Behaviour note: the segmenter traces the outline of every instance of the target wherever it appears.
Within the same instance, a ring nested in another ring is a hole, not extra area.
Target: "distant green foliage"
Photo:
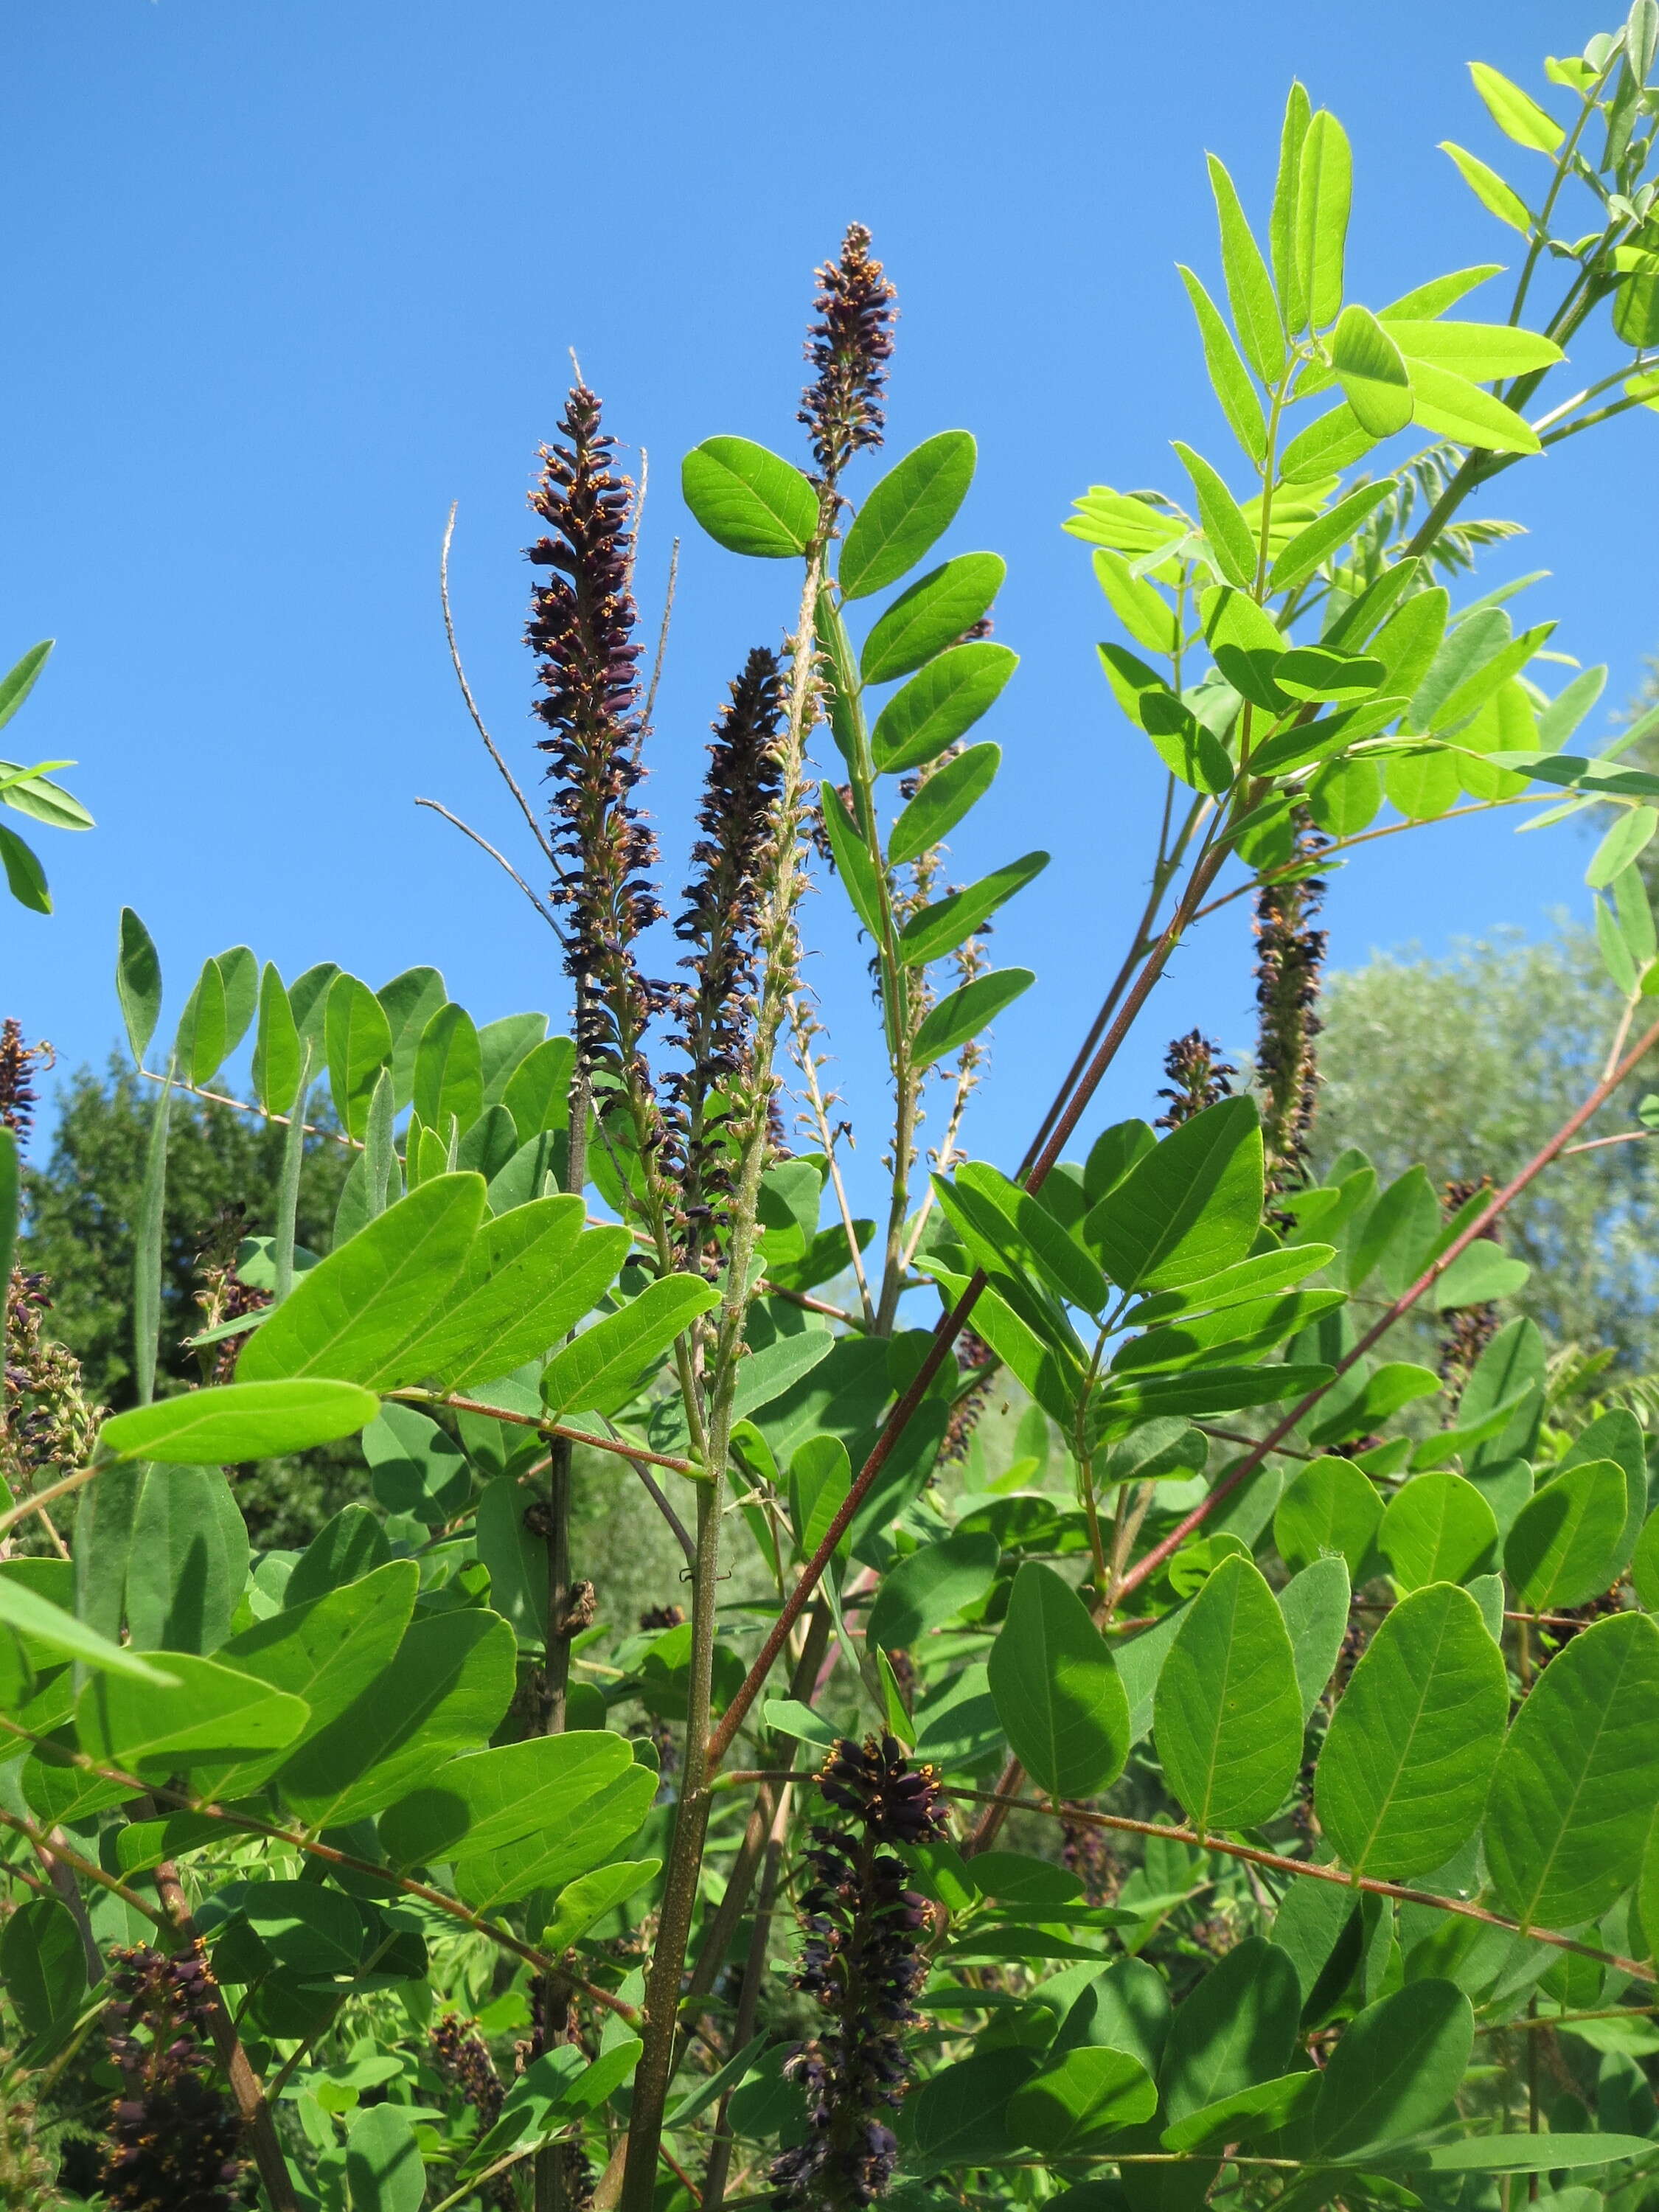
[[[1491,1176],[1500,1186],[1547,1139],[1596,1080],[1621,1009],[1587,932],[1572,927],[1534,943],[1504,935],[1466,945],[1443,959],[1382,952],[1363,967],[1331,976],[1322,1009],[1321,1066],[1324,1075],[1316,1127],[1318,1155],[1328,1164],[1351,1145],[1362,1145],[1386,1182],[1420,1161],[1436,1186]],[[1580,1154],[1559,1164],[1509,1210],[1503,1233],[1506,1246],[1532,1263],[1532,1279],[1515,1300],[1558,1343],[1616,1346],[1620,1367],[1645,1372],[1659,1364],[1659,1281],[1650,1229],[1659,1178],[1653,1139],[1638,1139]],[[1633,1107],[1659,1079],[1659,1054],[1645,1081],[1639,1073],[1583,1133],[1591,1139],[1634,1128]]]
[[[102,1078],[83,1066],[62,1086],[58,1121],[45,1164],[27,1170],[27,1231],[20,1247],[20,1263],[51,1276],[54,1333],[80,1358],[89,1393],[117,1410],[132,1401],[131,1295],[134,1230],[149,1120],[158,1088],[113,1058]],[[216,1228],[240,1206],[245,1235],[270,1233],[284,1134],[280,1127],[222,1105],[178,1097],[173,1100],[164,1232],[160,1370],[182,1382],[201,1379],[195,1356],[179,1350],[181,1340],[200,1327],[198,1257]],[[352,1155],[330,1138],[309,1142],[301,1176],[297,1243],[321,1253],[329,1248],[333,1215]]]

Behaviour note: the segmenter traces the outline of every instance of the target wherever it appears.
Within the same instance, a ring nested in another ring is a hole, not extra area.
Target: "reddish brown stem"
[[[1596,1961],[1646,1984],[1659,1983],[1659,1968],[1595,1948],[1568,1936],[1537,1927],[1525,1927],[1476,1905],[1399,1884],[1346,1873],[1336,1866],[1317,1864],[1183,1827],[1086,1811],[1069,1804],[1062,1809],[1037,1799],[1014,1797],[1004,1808],[1034,1812],[1076,1824],[1176,1842],[1231,1856],[1256,1866],[1296,1877],[1322,1881],[1353,1891],[1385,1896],[1402,1903],[1430,1907],[1477,1921]],[[950,1797],[996,1806],[1004,1805],[999,1795],[948,1787],[942,1793]]]

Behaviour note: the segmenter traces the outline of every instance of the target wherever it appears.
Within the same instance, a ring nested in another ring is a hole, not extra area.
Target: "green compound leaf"
[[[162,1662],[177,1684],[163,1689],[111,1674],[90,1680],[76,1702],[76,1728],[81,1747],[97,1763],[121,1767],[147,1780],[165,1780],[174,1771],[245,1759],[294,1743],[307,1723],[309,1709],[301,1699],[206,1657],[169,1652]]]
[[[240,1359],[238,1375],[248,1382],[311,1374],[388,1389],[398,1371],[398,1350],[446,1300],[461,1273],[483,1212],[485,1188],[482,1176],[467,1173],[435,1176],[392,1206],[307,1273],[273,1316],[250,1340]]]
[[[0,823],[0,858],[12,896],[26,908],[42,915],[50,915],[54,909],[43,866],[28,843],[3,823]]]
[[[917,1070],[925,1069],[978,1035],[1036,981],[1034,972],[1019,967],[981,974],[941,1000],[926,1016],[916,1037],[913,1057]]]
[[[1473,1596],[1442,1583],[1409,1595],[1387,1616],[1356,1668],[1334,1716],[1316,1773],[1316,1807],[1326,1835],[1351,1870],[1385,1879],[1402,1880],[1440,1866],[1475,1832],[1502,1743],[1510,1698],[1505,1664]]]
[[[1142,1158],[1087,1215],[1082,1234],[1118,1285],[1152,1290],[1182,1287],[1231,1266],[1247,1256],[1259,1225],[1263,1188],[1262,1143],[1256,1109],[1249,1098],[1228,1099],[1192,1117]]]
[[[956,556],[918,580],[882,614],[866,641],[860,658],[860,673],[866,684],[885,684],[917,670],[950,646],[988,611],[1006,579],[1006,563],[995,554],[979,552]]]
[[[324,1042],[331,1088],[337,1113],[348,1134],[361,1142],[368,1127],[370,1107],[380,1072],[391,1060],[392,1039],[387,1016],[374,994],[356,978],[342,974],[335,977],[328,991],[324,1024]]]
[[[1001,1552],[996,1537],[988,1530],[961,1527],[947,1535],[905,1556],[883,1579],[865,1627],[867,1642],[887,1650],[912,1649],[921,1638],[986,1594],[995,1576]],[[809,1552],[816,1547],[806,1541],[802,1550]]]
[[[1310,2130],[1310,2148],[1315,2156],[1350,2158],[1418,2133],[1438,2119],[1456,2094],[1473,2049],[1474,2015],[1468,1997],[1448,1980],[1418,1980],[1359,2014],[1345,2031],[1326,2069]]]
[[[136,912],[124,906],[120,915],[116,987],[129,1043],[136,1064],[142,1066],[143,1055],[157,1026],[162,995],[161,971],[157,951],[149,931]]]
[[[47,1653],[76,1660],[87,1667],[114,1673],[152,1687],[169,1686],[177,1679],[165,1667],[149,1664],[7,1572],[0,1572],[0,1625],[42,1648]],[[6,1562],[15,1569],[33,1563]]]
[[[1188,1610],[1158,1677],[1154,1711],[1154,1741],[1169,1783],[1200,1833],[1251,1826],[1272,1816],[1294,1781],[1302,1758],[1304,1720],[1293,1647],[1279,1608],[1261,1572],[1249,1559],[1232,1556],[1213,1571]]]
[[[619,1311],[596,1323],[556,1355],[542,1376],[542,1396],[551,1416],[574,1407],[602,1413],[617,1409],[632,1394],[645,1371],[696,1317],[719,1303],[718,1290],[699,1277],[672,1274],[657,1280]]]
[[[1241,1942],[1207,1973],[1175,2010],[1158,2075],[1165,2118],[1176,2124],[1251,2087],[1281,2077],[1288,2069],[1296,2045],[1302,1997],[1295,1967],[1287,1952],[1258,1936]]]
[[[1410,1592],[1437,1582],[1464,1583],[1474,1575],[1490,1571],[1496,1566],[1498,1532],[1492,1507],[1473,1484],[1453,1473],[1419,1474],[1398,1492],[1383,1513],[1376,1539],[1401,1590]]]
[[[900,774],[924,764],[956,741],[994,704],[1018,665],[1018,655],[999,642],[981,640],[951,647],[930,661],[884,707],[872,732],[872,758],[879,774]]]
[[[1277,1597],[1291,1642],[1304,1721],[1310,1717],[1335,1667],[1348,1628],[1351,1583],[1346,1564],[1341,1558],[1317,1558],[1291,1577]]]
[[[1380,440],[1403,429],[1412,419],[1413,397],[1408,374],[1395,337],[1365,308],[1352,303],[1343,309],[1332,337],[1332,359],[1337,379],[1358,422],[1372,436]]]
[[[839,562],[838,579],[843,599],[850,600],[872,593],[899,580],[929,549],[955,518],[971,483],[976,463],[976,444],[969,432],[957,430],[939,433],[902,459],[873,488],[848,529]]]
[[[152,1403],[112,1418],[100,1432],[100,1450],[116,1458],[160,1460],[190,1465],[217,1465],[270,1458],[300,1451],[358,1431],[379,1414],[379,1398],[354,1384],[329,1379],[235,1382]]]
[[[1359,1582],[1385,1509],[1372,1483],[1351,1460],[1333,1456],[1318,1458],[1304,1468],[1286,1487],[1273,1517],[1274,1543],[1287,1566],[1299,1571],[1329,1554],[1343,1559],[1352,1583]]]
[[[888,839],[888,866],[896,866],[915,858],[945,837],[989,789],[1001,761],[1000,749],[992,743],[980,743],[964,751],[931,775],[895,823]]]
[[[682,465],[682,490],[688,507],[706,532],[727,550],[756,557],[786,557],[804,554],[818,526],[818,496],[805,476],[785,459],[747,439],[718,435],[703,441],[685,456]]]
[[[1181,441],[1171,441],[1192,483],[1202,526],[1222,578],[1243,590],[1249,589],[1255,580],[1257,548],[1254,533],[1223,478],[1209,462]]]
[[[1074,2155],[1121,2129],[1150,2118],[1158,2107],[1158,2088],[1138,2057],[1103,2045],[1075,2048],[1016,2090],[1007,2104],[1007,2126],[1014,2140],[1052,2157]]]
[[[1312,117],[1301,147],[1297,198],[1296,252],[1297,283],[1310,326],[1321,330],[1336,320],[1342,305],[1346,234],[1352,194],[1352,153],[1345,133],[1334,117],[1322,109]]]
[[[1631,1613],[1602,1620],[1572,1639],[1541,1673],[1516,1718],[1492,1778],[1485,1830],[1486,1851],[1498,1904],[1523,1924],[1571,1929],[1601,1916],[1635,1877],[1659,1790],[1659,1629],[1647,1614]]]
[[[274,964],[266,963],[261,975],[256,1036],[252,1070],[255,1097],[271,1115],[288,1115],[292,1109],[301,1079],[301,1045],[289,994]]]
[[[1109,1650],[1078,1596],[1051,1568],[1027,1560],[1015,1576],[1005,1622],[992,1648],[988,1668],[990,1693],[1012,1749],[1040,1787],[1054,1799],[1088,1797],[1103,1789],[1122,1770],[1130,1744],[1127,1700]]]
[[[276,1787],[300,1816],[316,1826],[343,1825],[382,1811],[427,1780],[450,1756],[483,1748],[508,1706],[515,1680],[515,1644],[511,1627],[494,1613],[471,1609],[414,1618],[392,1660],[331,1723],[303,1740],[276,1776]]]
[[[1504,1547],[1504,1564],[1518,1607],[1531,1611],[1548,1611],[1580,1603],[1607,1589],[1617,1571],[1628,1510],[1627,1481],[1622,1468],[1611,1460],[1595,1460],[1567,1469],[1536,1493],[1518,1513]]]
[[[1285,357],[1285,337],[1272,276],[1252,234],[1232,178],[1222,162],[1212,154],[1206,160],[1219,225],[1223,270],[1231,311],[1244,353],[1264,385],[1272,386],[1282,372]]]
[[[428,1381],[443,1389],[462,1391],[513,1371],[548,1352],[597,1304],[615,1280],[631,1246],[629,1233],[621,1227],[584,1228],[585,1206],[574,1195],[552,1195],[501,1212],[479,1225],[459,1274],[439,1309],[398,1350],[390,1365],[401,1382]]]
[[[483,1111],[483,1075],[478,1032],[470,1016],[462,1006],[451,1001],[439,1007],[426,1023],[416,1048],[412,1076],[414,1110],[424,1126],[447,1139],[452,1117],[464,1134]]]
[[[1035,851],[1002,866],[963,890],[951,893],[913,914],[899,933],[898,945],[901,960],[906,966],[923,966],[946,955],[975,933],[988,917],[1043,871],[1050,857],[1046,852]]]

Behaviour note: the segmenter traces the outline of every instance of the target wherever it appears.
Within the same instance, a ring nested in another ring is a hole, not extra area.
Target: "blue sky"
[[[1483,58],[1535,88],[1543,53],[1576,52],[1604,17],[1577,0],[1126,7],[1110,0],[804,8],[611,0],[599,11],[448,0],[27,1],[6,11],[3,191],[8,337],[0,352],[0,652],[55,634],[58,654],[9,738],[26,757],[65,755],[100,829],[78,840],[42,831],[58,915],[0,912],[4,1006],[73,1062],[100,1057],[118,1032],[110,969],[118,906],[135,905],[162,948],[171,1022],[204,956],[243,940],[290,975],[329,957],[374,982],[428,959],[479,1018],[564,1001],[553,945],[519,893],[414,799],[435,796],[505,842],[514,821],[454,694],[439,622],[435,568],[446,510],[459,501],[454,599],[471,678],[500,741],[532,777],[525,495],[577,353],[618,434],[652,454],[639,582],[653,618],[674,536],[687,535],[648,790],[677,894],[709,719],[749,644],[778,635],[797,586],[783,564],[741,562],[699,538],[678,501],[678,457],[708,434],[736,430],[792,453],[811,274],[852,217],[868,222],[902,296],[889,450],[958,424],[979,437],[981,475],[949,545],[1008,557],[997,629],[1024,663],[986,732],[1005,748],[998,791],[957,841],[959,877],[1044,844],[1054,864],[998,925],[996,958],[1036,967],[1041,986],[1004,1020],[969,1143],[985,1157],[1016,1155],[1091,1014],[1141,892],[1155,781],[1097,672],[1102,611],[1084,550],[1059,532],[1070,499],[1089,483],[1173,483],[1172,436],[1226,452],[1174,264],[1215,266],[1203,149],[1220,152],[1259,210],[1292,74],[1344,119],[1357,151],[1350,288],[1372,302],[1517,243],[1477,207],[1435,143],[1454,137],[1524,179],[1528,157],[1497,137],[1463,66]],[[1609,704],[1628,696],[1659,636],[1651,553],[1656,421],[1644,412],[1509,475],[1489,505],[1533,533],[1492,569],[1551,568],[1528,605],[1559,618],[1565,650],[1612,665]],[[1328,908],[1336,960],[1583,909],[1585,847],[1571,831],[1516,841],[1504,818],[1385,841],[1337,881]],[[1199,1021],[1234,1048],[1249,1039],[1249,927],[1236,907],[1183,951],[1098,1114],[1146,1109],[1164,1040]],[[841,1082],[860,1109],[877,1105],[867,986],[834,886],[808,915]]]

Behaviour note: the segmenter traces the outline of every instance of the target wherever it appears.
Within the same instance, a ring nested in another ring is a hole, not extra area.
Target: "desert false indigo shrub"
[[[89,1406],[32,1273],[9,1273],[31,1065],[7,1031],[0,1206],[11,1296],[0,1516],[0,2029],[32,2118],[0,2153],[37,2176],[76,2114],[115,2094],[106,2200],[535,2212],[962,2205],[1250,2211],[1642,2208],[1659,2166],[1650,2024],[1659,1928],[1659,1520],[1648,1513],[1653,1387],[1598,1352],[1563,1359],[1512,1306],[1528,1267],[1499,1232],[1522,1192],[1561,1190],[1587,1144],[1646,1144],[1659,1117],[1630,1087],[1658,1042],[1659,940],[1641,869],[1659,817],[1645,717],[1595,750],[1601,670],[1481,563],[1513,533],[1483,497],[1502,475],[1659,400],[1655,0],[1525,88],[1477,64],[1474,90],[1530,177],[1447,149],[1516,252],[1370,305],[1347,247],[1356,162],[1339,121],[1291,87],[1271,198],[1254,219],[1216,156],[1217,265],[1181,270],[1218,411],[1155,489],[1088,489],[1066,523],[1102,588],[1104,742],[1150,747],[1164,781],[1144,844],[1114,821],[1114,866],[1146,879],[1146,908],[1023,1158],[976,1157],[975,1105],[1031,969],[994,962],[1047,853],[976,854],[1017,651],[992,618],[1005,564],[964,534],[976,447],[949,427],[896,459],[882,447],[897,294],[859,224],[817,274],[796,456],[722,432],[684,459],[692,561],[757,558],[785,579],[768,635],[731,638],[683,902],[673,921],[640,789],[658,740],[639,617],[660,578],[597,397],[579,381],[541,459],[531,616],[541,788],[486,734],[521,841],[507,866],[556,941],[567,1005],[477,1023],[424,964],[374,988],[326,961],[289,980],[240,945],[207,962],[161,1043],[161,961],[137,915],[123,914],[117,983],[136,1073],[155,1099],[134,1226],[132,1407]],[[1320,1168],[1321,886],[1382,836],[1455,836],[1467,812],[1599,824],[1586,886],[1619,1011],[1600,1074],[1517,1175],[1382,1180],[1359,1142]],[[172,1103],[210,1091],[251,1036],[250,1097],[283,1154],[274,1200],[219,1224],[184,1349],[160,1340]],[[356,1494],[303,1550],[251,1545],[247,1472],[324,1445],[351,1456]],[[1248,1076],[1169,999],[1190,934],[1222,932],[1245,974],[1255,914],[1259,1018]],[[884,1117],[854,1127],[833,1085],[836,1030],[872,1015],[887,1068]],[[1109,1122],[1096,1103],[1156,998],[1166,1080]],[[831,932],[864,947],[874,1004],[820,1001],[807,955]],[[297,1236],[301,1173],[325,1146],[349,1161],[331,1237]],[[0,794],[58,826],[85,826],[58,787],[25,769]],[[0,839],[26,904],[39,872]]]

